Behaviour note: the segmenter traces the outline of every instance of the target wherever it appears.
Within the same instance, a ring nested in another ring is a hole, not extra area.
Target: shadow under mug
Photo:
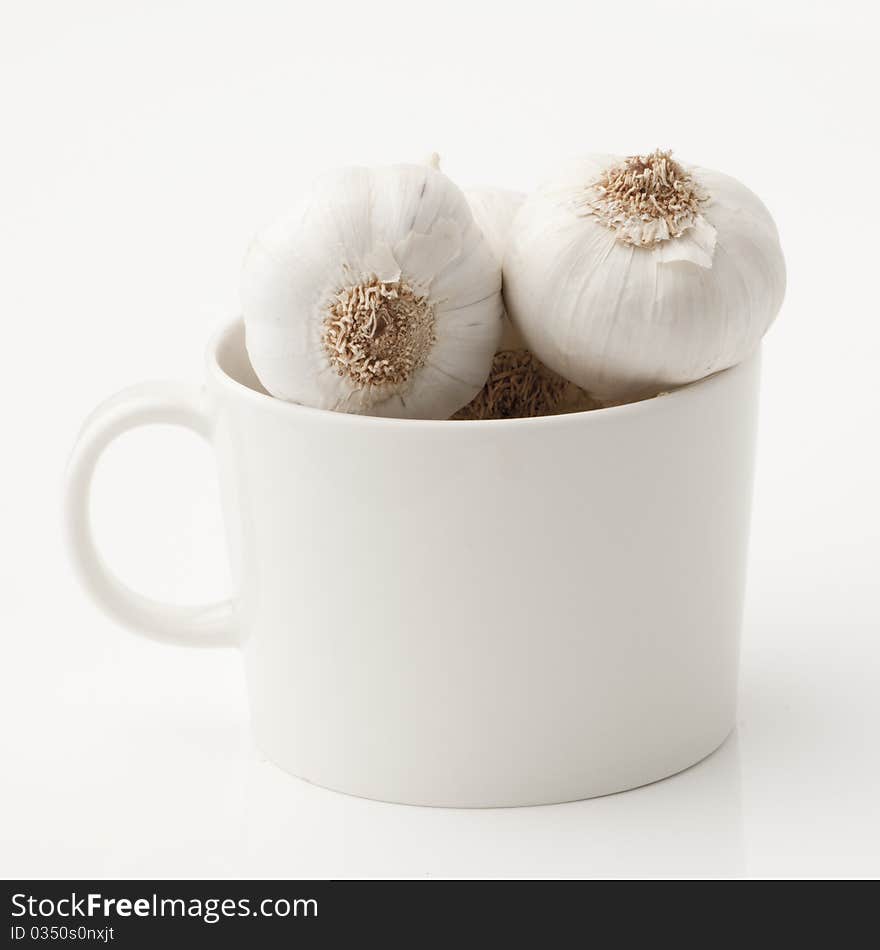
[[[438,806],[511,806],[581,799],[639,786],[680,771],[714,751],[734,726],[739,644],[750,514],[760,357],[656,399],[603,410],[544,418],[473,422],[384,419],[307,409],[266,396],[248,363],[240,321],[221,331],[209,346],[205,387],[156,382],[133,387],[104,402],[87,420],[72,455],[67,480],[66,535],[78,576],[97,602],[121,623],[155,640],[193,645],[241,647],[257,744],[270,759],[289,772],[325,787],[375,799]],[[165,606],[133,592],[116,579],[96,549],[90,527],[89,500],[93,470],[104,448],[125,430],[151,423],[181,424],[208,438],[215,449],[236,594],[229,602],[199,607]]]

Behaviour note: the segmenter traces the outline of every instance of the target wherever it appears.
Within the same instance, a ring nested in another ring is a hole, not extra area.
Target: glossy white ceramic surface
[[[648,783],[688,767],[715,749],[734,726],[740,623],[744,590],[760,357],[668,396],[609,410],[541,419],[458,423],[376,419],[304,409],[263,395],[246,361],[240,324],[221,332],[209,350],[205,391],[159,383],[128,390],[101,406],[86,424],[71,461],[67,511],[68,537],[81,578],[98,601],[124,624],[161,640],[216,645],[239,643],[244,656],[256,742],[277,765],[316,784],[371,798],[430,805],[492,806],[546,803],[596,796]],[[216,450],[236,591],[232,602],[199,608],[165,607],[123,588],[100,560],[88,529],[88,490],[93,467],[104,446],[126,428],[154,422],[183,423],[211,439]]]

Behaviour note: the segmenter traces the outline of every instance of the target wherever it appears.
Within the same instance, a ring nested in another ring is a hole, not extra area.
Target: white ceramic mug
[[[223,330],[209,347],[205,388],[156,383],[128,389],[96,409],[80,435],[69,467],[66,534],[81,581],[112,617],[148,637],[173,643],[240,646],[245,662],[256,742],[269,758],[288,771],[323,786],[376,799],[442,806],[507,806],[575,800],[635,787],[682,770],[712,752],[734,727],[740,625],[744,588],[759,380],[759,357],[661,398],[599,411],[544,418],[478,422],[396,420],[325,412],[289,404],[265,395],[248,364],[240,322]],[[162,605],[134,593],[116,579],[97,553],[89,524],[89,487],[96,461],[107,444],[126,429],[150,423],[176,423],[194,429],[215,445],[236,593],[231,601],[197,608]]]

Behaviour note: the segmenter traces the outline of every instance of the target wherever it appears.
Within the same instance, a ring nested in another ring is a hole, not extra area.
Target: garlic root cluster
[[[581,389],[545,366],[527,349],[502,349],[495,355],[487,382],[472,401],[451,417],[455,420],[470,420],[527,418],[600,408],[600,404]]]
[[[373,415],[462,420],[526,417],[585,410],[653,396],[737,364],[755,349],[780,308],[785,290],[785,266],[775,225],[761,201],[734,178],[678,162],[669,151],[636,156],[588,156],[570,164],[531,196],[489,187],[463,193],[439,169],[437,162],[373,169],[347,168],[323,177],[294,212],[257,235],[245,260],[242,295],[248,353],[257,375],[270,394],[308,406]]]

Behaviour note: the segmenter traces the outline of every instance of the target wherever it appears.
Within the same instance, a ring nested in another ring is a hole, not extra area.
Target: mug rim
[[[243,318],[236,317],[214,332],[208,344],[206,354],[206,366],[209,377],[238,398],[242,397],[273,412],[305,414],[337,424],[387,426],[412,428],[441,427],[450,431],[481,430],[487,427],[526,427],[580,424],[589,420],[590,424],[601,424],[600,420],[656,411],[671,404],[690,399],[720,384],[725,376],[746,367],[759,358],[761,345],[742,362],[665,393],[634,402],[595,409],[535,417],[521,417],[504,419],[452,420],[389,417],[340,412],[301,405],[255,390],[234,378],[221,366],[218,354],[221,347],[235,332],[243,328]]]

